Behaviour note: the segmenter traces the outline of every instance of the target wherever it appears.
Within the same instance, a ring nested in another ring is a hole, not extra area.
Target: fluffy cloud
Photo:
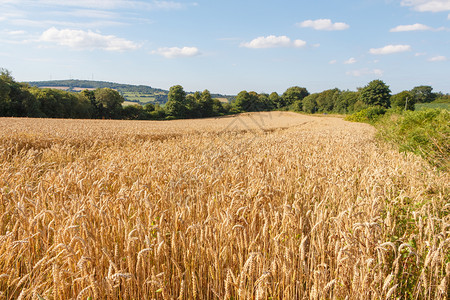
[[[450,1],[448,0],[402,0],[400,5],[412,7],[415,10],[421,12],[427,12],[425,11],[435,12],[450,11]]]
[[[299,26],[305,28],[310,27],[308,28],[312,28],[316,30],[325,30],[329,31],[344,30],[349,28],[350,27],[348,24],[340,22],[332,23],[331,19],[319,19],[315,20],[307,20],[297,24]]]
[[[427,60],[431,62],[436,62],[447,61],[447,58],[444,56],[437,56],[433,57],[429,59]]]
[[[191,57],[195,56],[200,55],[200,52],[198,48],[194,47],[185,47],[181,48],[177,47],[162,47],[164,48],[159,48],[158,50],[151,52],[154,54],[158,54],[163,56],[167,58],[187,57]]]
[[[346,72],[346,76],[347,75],[355,77],[359,77],[367,75],[371,75],[382,76],[384,72],[382,70],[378,69],[374,69],[372,70],[365,68],[366,69],[362,69],[350,71]]]
[[[352,57],[352,58],[347,59],[349,60],[344,61],[344,64],[353,64],[357,62],[357,60],[356,59]]]
[[[270,35],[266,37],[259,37],[249,42],[243,43],[242,42],[241,47],[252,48],[265,48],[288,47],[294,47],[298,48],[302,47],[306,45],[306,42],[302,40],[294,40],[292,41],[289,37],[285,36],[278,36]]]
[[[127,40],[111,35],[103,35],[90,31],[65,29],[59,30],[53,27],[43,32],[40,38],[40,41],[56,43],[56,44],[78,49],[89,49],[87,50],[100,49],[110,51],[119,51],[134,50],[139,48],[139,45],[131,41]]]
[[[422,24],[416,23],[417,24],[409,25],[400,25],[396,27],[391,29],[390,32],[398,32],[415,31],[421,31],[432,30],[432,28],[428,26]]]
[[[380,48],[373,48],[369,50],[369,53],[377,55],[381,55],[397,53],[409,51],[411,50],[411,46],[409,45],[387,45],[387,46]]]

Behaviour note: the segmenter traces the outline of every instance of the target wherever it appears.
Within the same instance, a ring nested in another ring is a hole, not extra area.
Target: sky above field
[[[333,88],[355,90],[374,79],[382,79],[394,93],[420,85],[431,85],[435,91],[450,92],[450,0],[324,0],[312,1],[290,0],[226,0],[161,1],[119,0],[0,0],[0,67],[10,70],[17,81],[72,79],[97,80],[146,85],[166,89],[179,83],[187,92],[208,89],[213,93],[236,94],[242,90],[261,92],[284,92],[288,87],[296,85],[306,87],[311,93]]]

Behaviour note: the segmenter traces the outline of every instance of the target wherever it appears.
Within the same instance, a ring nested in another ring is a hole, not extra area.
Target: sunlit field
[[[450,205],[448,173],[435,171],[418,157],[398,153],[395,149],[375,141],[375,129],[368,124],[352,123],[333,117],[315,117],[286,112],[270,112],[199,120],[135,121],[36,119],[0,118],[0,299],[391,299],[447,299],[450,280]]]

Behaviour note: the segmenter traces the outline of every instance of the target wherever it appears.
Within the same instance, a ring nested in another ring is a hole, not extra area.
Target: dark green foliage
[[[237,95],[235,100],[234,102],[234,106],[237,110],[238,112],[251,111],[252,111],[253,105],[253,103],[250,95],[246,90],[242,91]]]
[[[169,91],[168,97],[168,101],[165,106],[165,109],[168,116],[175,118],[186,118],[187,116],[186,97],[186,92],[184,91],[182,86],[178,85],[174,86],[172,86]]]
[[[432,91],[434,89],[430,86],[418,86],[413,88],[410,92],[410,93],[414,99],[415,103],[429,103],[435,100],[436,96]]]
[[[335,100],[334,112],[342,114],[349,113],[362,109],[363,104],[362,102],[358,102],[359,98],[359,92],[350,91],[346,90],[348,91],[341,91],[338,96]]]
[[[200,117],[211,117],[215,115],[214,108],[214,102],[209,91],[208,90],[204,90],[201,95],[198,95],[198,105],[200,113],[199,112]]]
[[[129,105],[124,107],[122,113],[122,118],[128,120],[143,120],[148,119],[148,112],[141,105],[137,104],[132,104],[134,105]]]
[[[340,93],[339,89],[335,88],[335,89],[326,90],[318,94],[318,96],[316,100],[317,104],[317,111],[320,112],[333,112],[335,104],[336,103]]]
[[[95,99],[99,106],[99,114],[102,118],[115,119],[120,119],[122,111],[122,103],[124,102],[124,98],[115,90],[108,88],[103,88],[95,90],[94,95],[95,95]]]
[[[281,98],[281,105],[280,107],[293,105],[292,104],[297,101],[302,101],[305,97],[309,95],[309,93],[306,88],[295,86],[287,89],[283,94]],[[298,107],[302,107],[302,105],[298,104]]]
[[[280,97],[277,92],[273,92],[269,95],[269,99],[272,104],[273,102],[274,108],[274,109],[283,107],[282,99]]]
[[[397,108],[407,110],[414,110],[415,105],[415,101],[410,92],[407,91],[403,91],[399,93],[392,96],[391,97],[391,104],[392,108]]]
[[[319,95],[316,93],[309,95],[303,99],[303,111],[307,112],[308,113],[315,113],[318,111],[317,100],[317,99]],[[302,110],[294,106],[294,110],[298,111]],[[298,105],[302,103],[300,102],[295,102],[294,105]]]
[[[389,88],[383,81],[379,80],[373,80],[366,86],[360,91],[360,100],[365,104],[369,106],[379,106],[387,108],[391,107],[390,106],[390,102],[391,92]]]

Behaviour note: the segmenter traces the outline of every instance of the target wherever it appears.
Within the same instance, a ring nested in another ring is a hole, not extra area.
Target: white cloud
[[[428,61],[433,62],[438,62],[447,61],[447,57],[443,56],[437,56],[433,57],[429,59],[428,60]]]
[[[336,64],[337,62],[337,60],[333,60],[329,61],[329,64]]]
[[[297,23],[298,26],[305,28],[309,27],[314,29],[317,30],[325,30],[329,31],[342,30],[348,29],[350,27],[348,24],[340,22],[332,23],[331,19],[319,19],[315,20],[307,20],[300,23]]]
[[[365,68],[364,69],[354,70],[346,72],[346,76],[347,75],[355,77],[359,77],[363,76],[370,75],[382,76],[384,72],[383,71],[379,69],[374,69],[372,70]]]
[[[422,52],[422,53],[417,52],[417,54],[416,52],[414,56],[417,56],[415,57],[426,55],[426,52]]]
[[[387,45],[387,46],[380,48],[371,48],[369,51],[369,53],[378,55],[378,54],[382,55],[389,54],[398,53],[402,52],[411,51],[411,46],[409,45]]]
[[[22,30],[16,30],[14,31],[9,31],[5,32],[9,35],[14,36],[22,35],[26,34],[26,32]]]
[[[343,64],[353,64],[357,62],[358,61],[354,58],[352,57],[347,60],[343,62],[345,63]]]
[[[241,47],[252,48],[266,48],[287,47],[294,47],[298,48],[303,47],[307,44],[305,41],[297,39],[292,41],[289,37],[285,36],[278,36],[270,35],[266,37],[260,37],[256,38],[249,42],[243,43],[242,42]]]
[[[417,31],[423,31],[432,30],[433,28],[423,24],[415,23],[417,24],[409,25],[400,25],[396,27],[391,29],[390,32],[398,32]]]
[[[401,3],[402,6],[407,6],[411,7],[415,10],[421,12],[435,12],[450,11],[450,1],[448,0],[402,0]]]
[[[152,54],[158,54],[163,56],[167,58],[186,57],[191,57],[196,56],[201,54],[198,48],[194,47],[185,47],[181,48],[177,47],[163,47],[165,48],[160,48],[156,51],[152,51]]]
[[[110,51],[118,51],[135,50],[141,47],[134,42],[111,35],[103,35],[90,31],[65,29],[59,30],[53,27],[43,32],[40,38],[40,41],[56,43],[56,44],[73,48],[82,49],[100,49]]]

